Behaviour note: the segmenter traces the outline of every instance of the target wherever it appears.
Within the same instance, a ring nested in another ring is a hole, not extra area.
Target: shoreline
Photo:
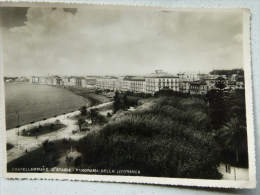
[[[102,95],[97,94],[92,90],[77,87],[69,86],[62,86],[46,85],[51,87],[60,88],[69,91],[78,96],[79,96],[84,99],[85,104],[88,108],[90,107],[94,107],[107,102],[110,101],[109,99]],[[19,129],[21,129],[21,130],[27,127],[29,126],[27,125],[32,125],[32,126],[37,123],[40,123],[45,122],[42,120],[38,120],[34,122],[34,124],[29,123],[23,124],[20,125]],[[65,113],[65,117],[67,115],[74,114],[77,112],[79,112],[79,109],[71,109],[74,111],[69,111]],[[5,122],[5,127],[6,131],[14,130],[15,128],[17,131],[17,127],[13,127],[7,128],[7,126]],[[51,121],[51,120],[53,117],[53,115],[52,115],[45,117],[46,119],[45,121]],[[64,116],[64,113],[59,113],[61,114],[57,114],[57,118],[60,116]],[[28,84],[35,85],[35,84],[36,83],[31,83],[27,82],[29,83],[21,83],[24,84]],[[36,85],[40,85],[41,84],[36,84]]]
[[[96,106],[100,104],[106,103],[112,100],[102,95],[96,94],[95,93],[93,90],[89,89],[81,88],[82,87],[68,86],[56,86],[58,87],[62,87],[62,88],[70,91],[77,95],[78,95],[90,101],[90,107]]]

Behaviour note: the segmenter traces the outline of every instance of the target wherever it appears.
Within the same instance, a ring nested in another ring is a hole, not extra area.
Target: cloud
[[[128,74],[146,74],[159,68],[174,73],[181,71],[203,71],[207,72],[220,67],[233,68],[242,68],[242,44],[238,44],[242,39],[242,13],[236,12],[165,12],[152,10],[130,9],[125,10],[111,9],[107,10],[101,9],[85,9],[81,8],[74,14],[67,12],[62,9],[42,8],[29,8],[27,12],[25,26],[10,28],[2,28],[3,48],[5,75],[39,75],[56,74],[60,75],[117,74],[123,75]]]

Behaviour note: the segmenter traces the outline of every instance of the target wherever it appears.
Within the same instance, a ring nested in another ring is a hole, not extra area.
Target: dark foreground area
[[[62,140],[53,141],[45,140],[41,145],[41,147],[33,151],[25,151],[25,154],[17,159],[7,164],[7,171],[10,172],[18,172],[20,171],[15,171],[15,168],[29,168],[27,169],[36,168],[44,168],[42,167],[49,168],[55,167],[60,164],[59,163],[59,159],[69,151],[70,151],[71,147],[75,147],[76,143],[77,142],[71,139],[70,140],[66,139],[60,139]],[[19,172],[23,172],[25,171],[21,171]]]

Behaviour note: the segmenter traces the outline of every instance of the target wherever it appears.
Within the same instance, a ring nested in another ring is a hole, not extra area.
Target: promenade
[[[56,131],[43,135],[37,137],[33,136],[23,136],[20,134],[18,137],[18,129],[16,128],[6,131],[6,143],[12,144],[15,147],[11,148],[13,149],[7,150],[7,163],[11,162],[16,159],[26,154],[26,149],[28,153],[29,152],[34,150],[40,147],[42,147],[42,142],[44,142],[47,138],[49,141],[53,141],[64,138],[70,138],[74,140],[77,140],[85,136],[88,132],[81,132],[73,134],[71,130],[78,130],[78,126],[75,124],[75,120],[70,119],[76,115],[80,114],[80,110],[76,111],[55,117],[49,118],[43,121],[39,121],[34,123],[35,124],[28,124],[20,127],[19,130],[21,132],[21,130],[26,129],[26,131],[34,127],[39,126],[39,124],[43,125],[47,123],[53,123],[57,120],[58,120],[63,124],[67,126],[57,131]],[[88,110],[96,108],[100,108],[109,105],[110,105],[114,102],[109,102],[101,104],[88,108]]]

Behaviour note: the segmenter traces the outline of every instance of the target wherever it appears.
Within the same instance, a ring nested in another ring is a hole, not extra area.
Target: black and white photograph
[[[0,4],[1,90],[3,110],[2,120],[3,150],[3,170],[5,178],[44,178],[151,184],[251,188],[255,188],[255,159],[251,71],[250,58],[250,11],[246,9],[184,8],[128,6],[63,4],[55,5],[42,3],[29,6],[14,6]]]

